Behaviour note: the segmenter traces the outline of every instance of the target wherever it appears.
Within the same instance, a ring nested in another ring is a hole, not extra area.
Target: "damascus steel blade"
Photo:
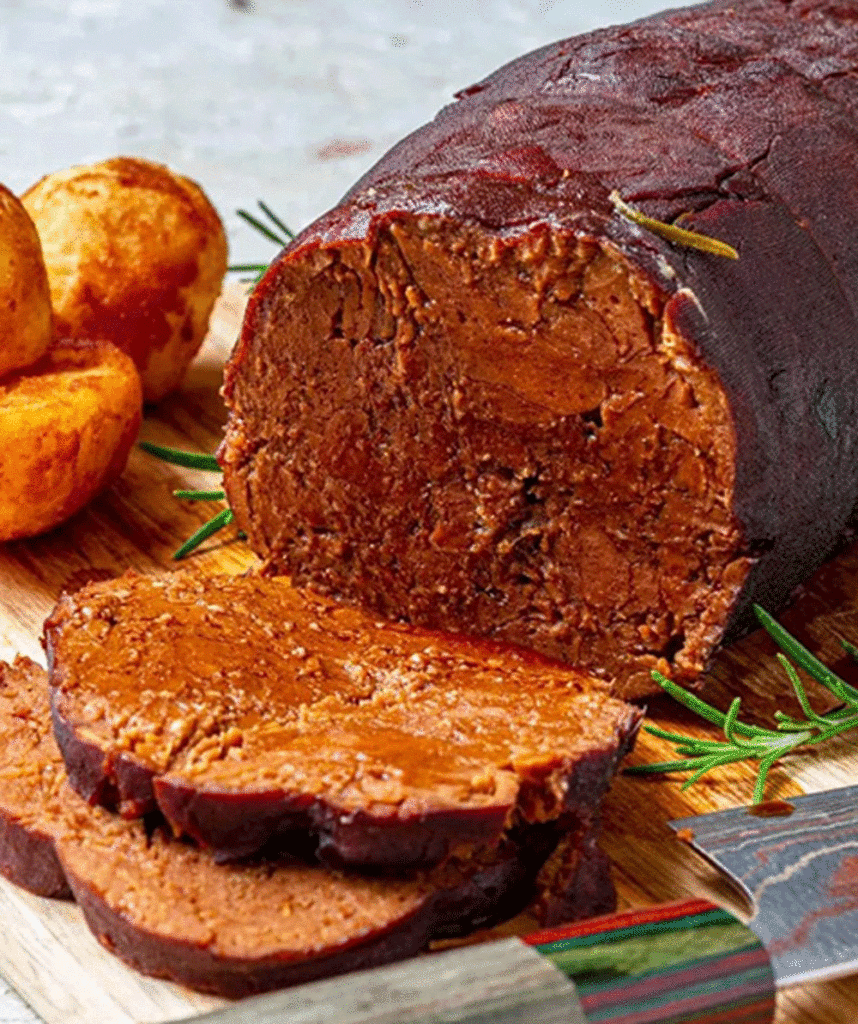
[[[748,923],[770,955],[777,984],[783,986],[858,972],[858,785],[790,799],[788,804],[774,808],[783,812],[769,817],[746,807],[673,821],[669,825],[736,884],[754,908]]]

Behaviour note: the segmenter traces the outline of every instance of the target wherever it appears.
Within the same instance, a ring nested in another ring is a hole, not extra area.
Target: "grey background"
[[[296,230],[332,205],[364,170],[403,135],[430,118],[454,93],[516,56],[552,40],[604,25],[626,21],[678,3],[661,0],[258,0],[244,4],[225,0],[0,0],[0,181],[18,193],[47,172],[116,155],[138,155],[161,161],[201,183],[228,225],[232,262],[268,261],[276,251],[233,213],[264,198]],[[0,979],[0,1024],[27,1024],[37,1019]]]
[[[233,262],[270,258],[274,250],[237,219],[234,210],[265,198],[294,227],[301,227],[333,204],[349,185],[400,137],[431,117],[455,92],[520,54],[555,39],[606,24],[626,21],[672,4],[653,0],[329,0],[198,0],[0,0],[0,181],[18,193],[48,171],[120,154],[148,156],[198,180],[226,220]]]

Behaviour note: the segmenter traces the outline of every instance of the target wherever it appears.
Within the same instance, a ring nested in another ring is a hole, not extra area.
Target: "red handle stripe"
[[[569,924],[541,930],[527,935],[524,940],[530,945],[539,945],[632,928],[640,928],[671,921],[684,921],[702,914],[716,912],[720,914],[726,913],[716,905],[705,899],[691,899],[644,908],[637,908]]]
[[[706,900],[687,900],[661,906],[639,909],[529,934],[525,940],[574,981],[583,1011],[591,1024],[771,1024],[775,1010],[774,979],[768,954],[748,927],[727,912]]]

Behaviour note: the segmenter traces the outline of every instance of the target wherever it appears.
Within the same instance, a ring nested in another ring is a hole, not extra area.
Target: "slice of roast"
[[[327,863],[403,867],[439,863],[452,853],[495,845],[517,825],[561,820],[593,825],[617,763],[632,744],[641,713],[610,697],[602,683],[516,648],[379,622],[370,615],[294,589],[285,579],[210,577],[179,571],[161,578],[134,576],[92,585],[62,599],[46,624],[55,730],[72,786],[87,799],[136,817],[158,809],[178,833],[188,834],[223,857],[244,857],[275,843],[290,850],[314,848]]]
[[[455,861],[409,878],[368,877],[295,862],[224,864],[192,845],[169,838],[159,828],[149,835],[141,821],[126,821],[102,809],[89,807],[70,791],[69,806],[75,802],[58,845],[59,856],[76,899],[93,933],[105,947],[139,971],[221,996],[238,997],[380,964],[413,955],[434,939],[461,935],[517,913],[531,897],[544,846],[506,842],[485,856]]]
[[[382,963],[414,954],[432,939],[457,936],[512,915],[534,898],[534,913],[545,923],[613,910],[614,893],[605,860],[585,828],[561,837],[553,824],[530,826],[504,839],[494,850],[452,859],[443,866],[401,878],[362,877],[296,861],[225,865],[188,843],[168,838],[163,829],[138,821],[126,821],[102,809],[90,807],[65,784],[62,761],[51,736],[46,673],[36,664],[20,658],[14,666],[0,665],[0,864],[9,879],[40,895],[69,895],[67,879],[92,931],[106,948],[140,971],[219,995],[236,997]]]

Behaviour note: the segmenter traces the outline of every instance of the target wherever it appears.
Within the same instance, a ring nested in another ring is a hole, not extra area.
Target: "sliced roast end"
[[[70,890],[54,849],[54,834],[62,816],[56,794],[63,778],[62,767],[45,722],[39,717],[47,702],[47,679],[43,668],[27,658],[18,657],[12,666],[0,662],[0,765],[4,769],[0,774],[0,872],[12,882],[39,896],[66,898],[70,896]]]
[[[421,951],[431,940],[464,935],[479,927],[488,927],[519,912],[538,892],[538,910],[545,921],[561,912],[569,918],[614,904],[613,886],[598,854],[586,868],[581,861],[594,853],[586,834],[559,846],[556,827],[532,827],[492,852],[451,861],[442,867],[407,878],[361,877],[297,863],[220,865],[205,853],[155,832],[148,836],[140,824],[118,820],[98,808],[76,812],[80,827],[68,825],[58,849],[73,892],[94,934],[104,946],[137,970],[222,996],[239,997],[389,962]],[[539,872],[554,849],[554,862],[545,877]],[[579,886],[579,899],[569,886]]]
[[[510,641],[608,678],[622,695],[651,693],[653,668],[690,680],[701,672],[718,641],[749,567],[742,557],[742,534],[731,507],[736,454],[731,411],[720,379],[674,322],[676,281],[635,266],[616,245],[542,220],[501,230],[444,215],[411,215],[395,209],[364,220],[365,236],[321,241],[312,230],[273,267],[254,297],[227,373],[228,429],[220,454],[231,506],[252,547],[279,572],[393,619]]]
[[[581,857],[591,859],[595,875],[601,871],[587,828],[562,837],[569,820],[518,829],[495,848],[452,857],[444,866],[398,878],[362,877],[291,860],[226,865],[150,822],[130,821],[85,803],[65,782],[61,759],[50,732],[46,675],[38,665],[21,658],[12,667],[0,664],[0,868],[12,881],[41,895],[74,895],[92,931],[106,948],[140,971],[221,996],[238,997],[388,962],[420,951],[431,939],[462,935],[515,914],[535,896],[544,919],[550,919],[549,905],[562,906],[567,914],[587,913],[592,903],[590,890],[574,868],[581,901],[563,879],[563,863],[575,867]],[[602,903],[614,899],[609,876],[600,877]]]

